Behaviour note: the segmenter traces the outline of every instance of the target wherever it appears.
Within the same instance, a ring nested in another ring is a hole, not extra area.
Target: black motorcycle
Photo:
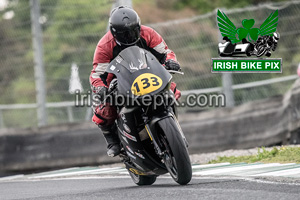
[[[280,37],[281,36],[277,33],[274,33],[273,36],[268,35],[262,36],[260,36],[255,44],[255,48],[254,46],[256,56],[259,57],[265,55],[268,57],[272,56],[271,55],[271,50],[274,51],[276,50],[277,44]]]
[[[191,164],[187,148],[188,144],[177,120],[174,99],[174,95],[170,90],[170,86],[172,75],[158,61],[150,52],[136,46],[125,48],[107,67],[106,72],[114,74],[116,78],[110,84],[108,97],[112,99],[111,103],[118,107],[119,115],[115,123],[117,127],[122,149],[120,156],[135,184],[140,185],[152,185],[156,180],[157,176],[165,174],[169,172],[173,179],[179,184],[184,185],[190,182],[192,175],[192,171]]]

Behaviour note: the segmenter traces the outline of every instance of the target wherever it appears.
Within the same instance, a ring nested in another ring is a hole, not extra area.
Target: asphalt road
[[[209,200],[216,199],[236,200],[247,199],[252,200],[262,199],[266,200],[287,199],[300,199],[300,184],[286,183],[268,181],[264,181],[253,179],[246,180],[237,178],[224,178],[194,177],[188,186],[181,186],[177,184],[169,177],[164,177],[158,178],[154,185],[150,186],[136,186],[127,175],[123,177],[84,177],[76,179],[46,180],[16,181],[0,182],[0,200],[13,199],[64,199],[81,199],[133,199],[173,199],[171,200],[179,199],[205,199]]]

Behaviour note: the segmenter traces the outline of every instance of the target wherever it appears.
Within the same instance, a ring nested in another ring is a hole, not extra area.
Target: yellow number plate
[[[149,73],[145,73],[138,76],[134,81],[131,87],[131,90],[134,95],[141,96],[152,92],[160,88],[161,87],[163,82],[162,82],[161,78],[153,74]]]

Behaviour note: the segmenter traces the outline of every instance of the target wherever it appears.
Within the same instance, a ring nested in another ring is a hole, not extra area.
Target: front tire
[[[187,148],[177,125],[173,118],[169,117],[158,122],[161,130],[159,134],[160,140],[163,146],[165,153],[163,159],[167,169],[172,177],[174,181],[175,181],[181,185],[185,185],[189,183],[192,177],[192,169],[190,160]]]
[[[152,185],[156,180],[156,176],[146,175],[141,175],[135,174],[129,170],[128,171],[134,183],[140,186],[145,185]]]

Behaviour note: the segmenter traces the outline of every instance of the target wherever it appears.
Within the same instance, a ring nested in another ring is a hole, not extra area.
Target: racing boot
[[[117,131],[116,126],[117,125],[113,124],[108,126],[103,126],[99,125],[99,127],[102,131],[102,132],[107,144],[107,152],[108,156],[113,157],[114,157],[120,154],[121,147],[120,146],[120,140],[117,134]]]

